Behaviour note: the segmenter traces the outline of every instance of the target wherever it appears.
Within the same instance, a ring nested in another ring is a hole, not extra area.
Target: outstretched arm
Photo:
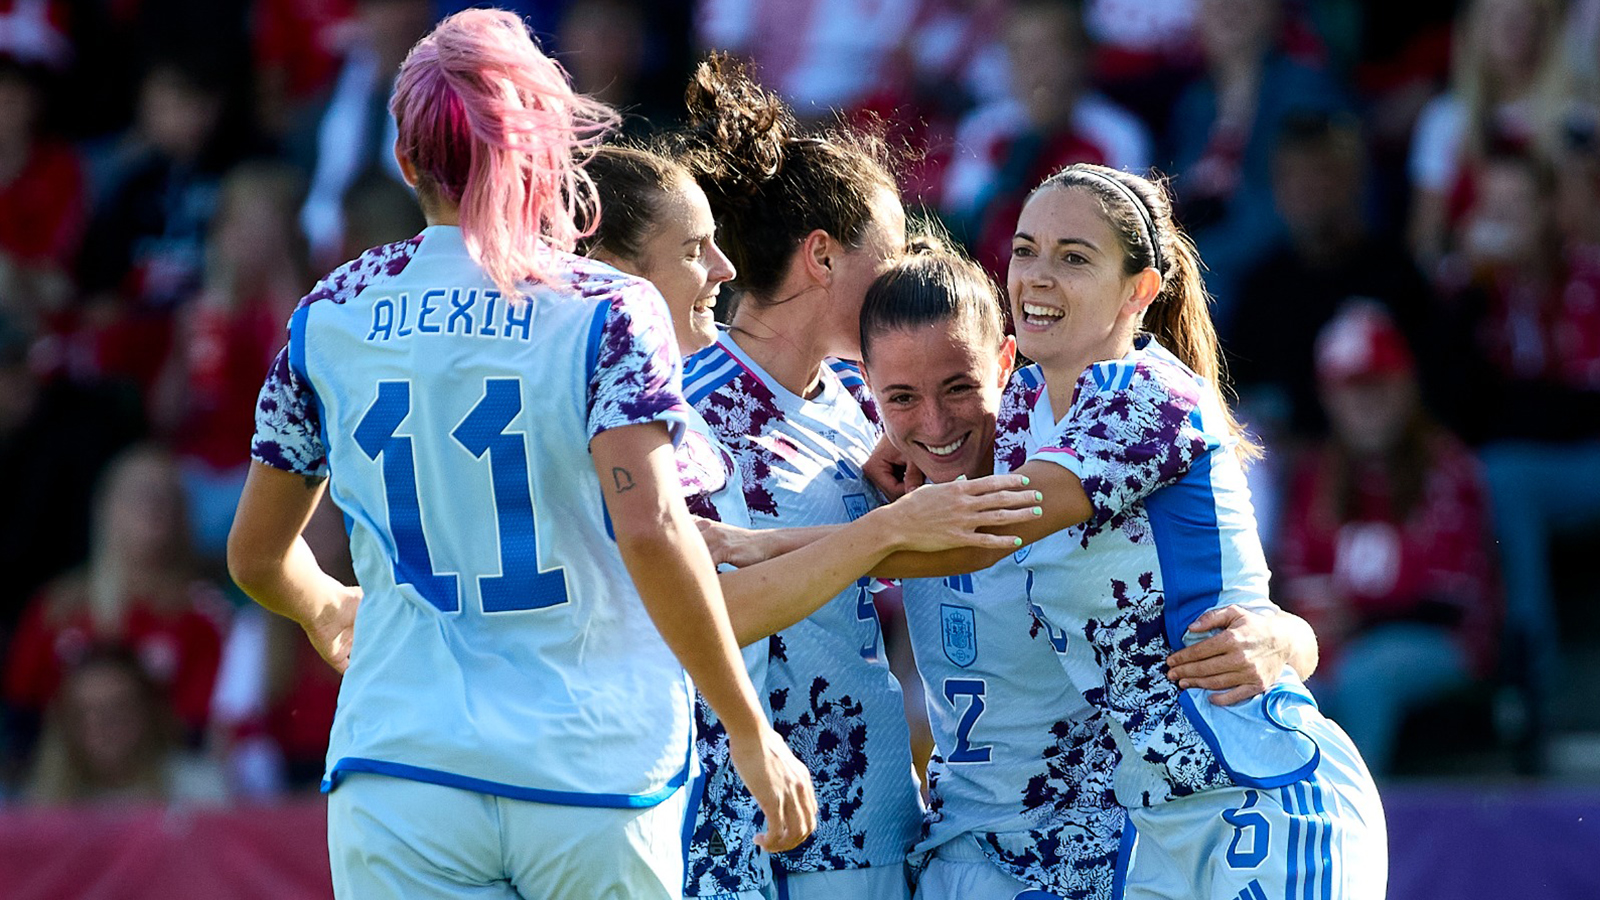
[[[322,570],[301,535],[325,489],[326,479],[293,473],[252,461],[244,490],[228,539],[227,558],[230,574],[242,590],[262,606],[299,624],[323,659],[342,674],[348,666],[355,615],[363,592],[360,587],[347,587]]]
[[[925,487],[876,509],[848,525],[802,529],[739,530],[753,540],[770,537],[766,559],[719,576],[738,643],[747,645],[800,621],[881,562],[890,553],[940,550],[951,547],[970,546],[1008,552],[1015,547],[1013,537],[986,533],[982,528],[1005,527],[1036,517],[1037,492],[1022,489],[1021,476],[1006,475]],[[702,529],[716,534],[714,527]]]
[[[665,424],[653,422],[612,428],[596,434],[589,443],[592,459],[613,525],[617,545],[650,618],[728,731],[732,761],[766,815],[768,831],[756,841],[771,853],[794,847],[807,838],[816,824],[817,808],[809,774],[768,724],[739,654],[711,559],[679,493],[671,442]]]

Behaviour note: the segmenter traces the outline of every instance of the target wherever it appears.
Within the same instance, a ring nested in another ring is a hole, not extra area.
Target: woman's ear
[[[834,274],[832,264],[838,251],[838,246],[827,232],[821,229],[816,229],[809,233],[803,240],[800,251],[800,261],[809,280],[824,287],[831,287]]]
[[[996,386],[1003,389],[1008,382],[1016,364],[1016,344],[1014,336],[1005,335],[999,349],[999,363],[998,382]]]
[[[403,179],[408,186],[415,189],[419,181],[417,168],[407,155],[402,152],[398,141],[394,145],[393,152]]]
[[[1125,302],[1124,313],[1135,316],[1142,314],[1159,295],[1161,287],[1161,278],[1156,269],[1148,267],[1135,276],[1133,280],[1133,290]]]

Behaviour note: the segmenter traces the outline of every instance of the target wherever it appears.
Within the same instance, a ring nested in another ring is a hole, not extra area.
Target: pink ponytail
[[[568,252],[587,231],[577,223],[596,220],[594,186],[582,168],[582,153],[596,146],[618,118],[608,106],[575,93],[560,66],[540,51],[522,22],[513,14],[498,10],[469,9],[445,19],[413,48],[400,70],[390,107],[398,126],[400,152],[415,164],[425,188],[460,207],[460,224],[469,251],[506,296],[516,296],[519,281],[550,283],[554,275],[549,257],[541,253],[541,242]]]

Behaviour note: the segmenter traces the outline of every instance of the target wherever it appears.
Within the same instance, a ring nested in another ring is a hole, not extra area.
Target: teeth
[[[937,447],[928,445],[924,445],[929,452],[937,456],[947,456],[953,454],[963,446],[967,437],[964,435],[959,439],[947,445]]]
[[[1065,311],[1024,302],[1023,305],[1023,310],[1025,314],[1030,316],[1059,318],[1064,317]]]

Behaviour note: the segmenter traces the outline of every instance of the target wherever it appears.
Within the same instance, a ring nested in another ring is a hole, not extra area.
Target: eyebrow
[[[940,387],[945,387],[957,382],[965,380],[973,380],[973,376],[968,373],[959,373],[946,379],[939,384]],[[915,391],[916,387],[912,385],[900,384],[889,384],[884,389],[885,392],[901,391]]]
[[[1056,243],[1057,246],[1081,245],[1099,253],[1100,248],[1092,242],[1083,238],[1069,238],[1060,238]],[[1018,239],[1025,240],[1031,243],[1040,243],[1031,235],[1020,231],[1015,233],[1014,239]]]
[[[710,238],[710,234],[701,234],[697,235],[692,235],[683,241],[681,246],[687,246],[704,242]]]

